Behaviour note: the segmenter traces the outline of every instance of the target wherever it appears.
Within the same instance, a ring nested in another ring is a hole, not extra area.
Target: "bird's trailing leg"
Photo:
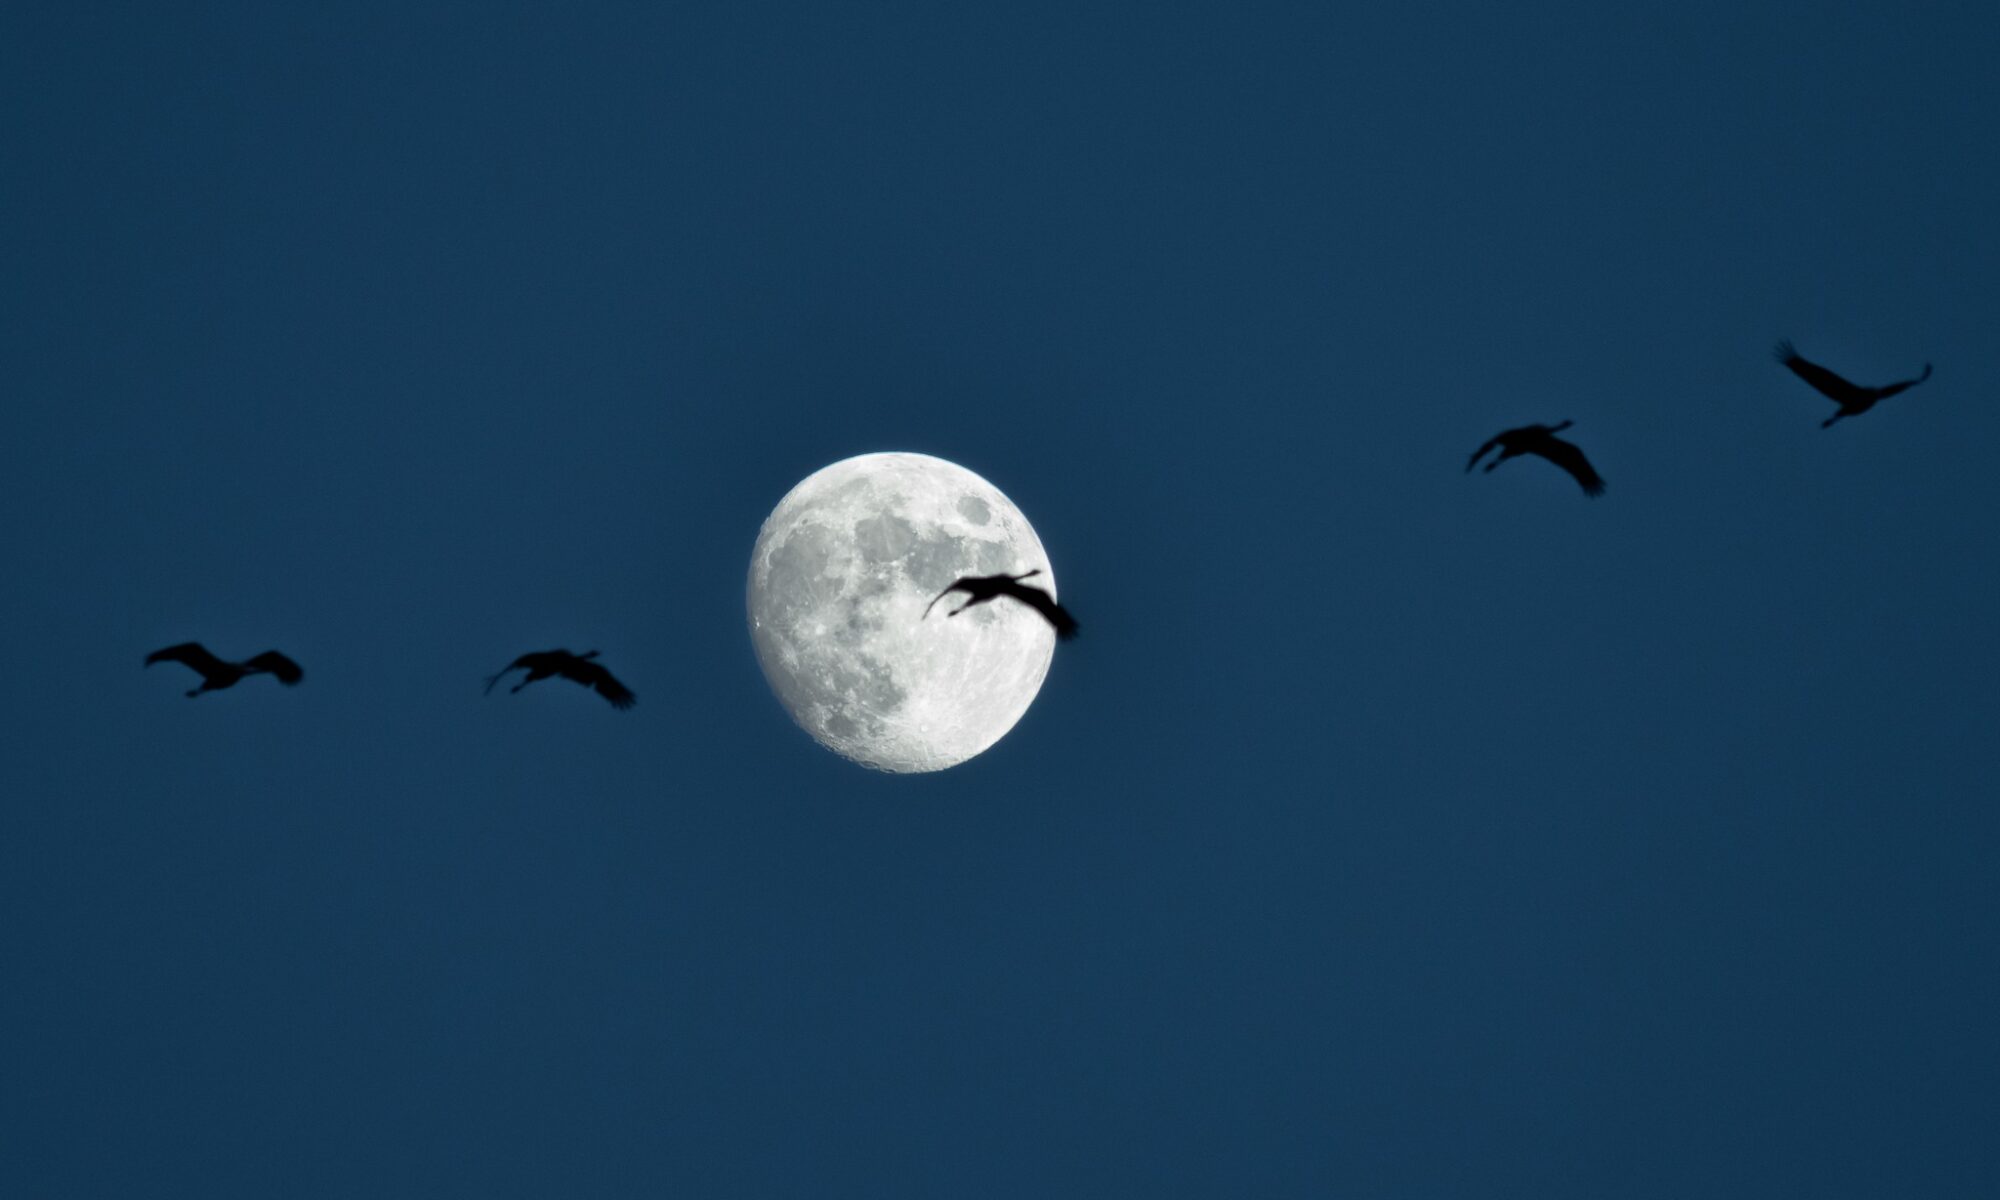
[[[1845,411],[1841,411],[1821,423],[1821,428],[1824,429],[1828,428],[1836,422],[1848,415]]]
[[[937,603],[955,590],[962,590],[955,584],[951,587],[949,587],[932,599],[926,607],[921,619],[926,619]],[[948,612],[947,616],[956,615],[955,612]],[[968,599],[967,604],[972,603]]]

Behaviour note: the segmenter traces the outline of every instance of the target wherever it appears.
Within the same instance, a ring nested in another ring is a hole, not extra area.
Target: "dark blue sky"
[[[1997,594],[2000,19],[1978,4],[1808,5],[992,6],[702,5],[17,6],[0,26],[3,617],[15,646],[0,776],[0,1193],[27,1196],[1978,1196],[2000,1185]],[[1084,628],[1017,729],[979,760],[932,777],[886,778],[838,761],[793,727],[766,689],[743,629],[742,579],[757,525],[794,482],[831,460],[884,448],[933,452],[987,476],[1032,518]],[[480,681],[524,649],[597,646],[642,699],[628,715],[568,686],[483,698]],[[190,704],[177,668],[138,669],[145,651],[191,637],[233,656],[279,646],[309,671],[296,692],[254,683]],[[1536,460],[1466,478],[1464,457],[1499,427],[1567,418],[1611,487],[1599,502]],[[1823,433],[1831,407],[1768,358],[1776,337],[1864,382],[1938,369],[1925,386]]]

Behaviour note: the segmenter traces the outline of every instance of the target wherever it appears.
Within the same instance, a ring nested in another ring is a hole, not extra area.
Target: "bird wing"
[[[1043,616],[1055,630],[1059,639],[1069,640],[1075,637],[1080,626],[1044,589],[1030,585],[1024,585],[1016,582],[1009,585],[1005,590],[1006,594],[1030,606]]]
[[[1540,439],[1530,451],[1543,457],[1569,473],[1577,481],[1588,496],[1595,497],[1604,493],[1605,484],[1578,446],[1551,435]]]
[[[249,671],[272,673],[283,684],[288,686],[297,684],[303,677],[302,667],[287,656],[275,650],[269,650],[249,659],[244,665]]]
[[[1483,444],[1469,459],[1465,469],[1469,473],[1474,467],[1482,456],[1502,442],[1504,434],[1493,437]]]
[[[146,667],[162,661],[180,662],[206,677],[213,677],[227,673],[229,666],[196,642],[187,642],[157,650],[148,655],[145,660]]]
[[[1843,406],[1866,397],[1870,390],[1856,385],[1833,372],[1798,355],[1789,341],[1780,341],[1774,349],[1774,357],[1816,390]]]
[[[1932,364],[1926,363],[1922,371],[1917,377],[1883,386],[1874,390],[1877,394],[1878,399],[1890,397],[1928,380],[1932,372]]]
[[[618,680],[604,667],[594,662],[580,660],[572,666],[567,665],[560,673],[569,678],[592,688],[610,702],[614,708],[622,710],[632,707],[636,702],[636,695]]]

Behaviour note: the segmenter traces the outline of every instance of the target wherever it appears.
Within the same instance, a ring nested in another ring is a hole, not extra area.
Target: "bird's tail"
[[[253,671],[273,674],[283,684],[288,686],[298,684],[303,679],[303,671],[298,665],[280,652],[273,650],[259,654],[244,664]]]

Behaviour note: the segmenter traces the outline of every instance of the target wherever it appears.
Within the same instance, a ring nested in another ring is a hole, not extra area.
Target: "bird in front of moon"
[[[968,598],[947,613],[947,617],[956,617],[974,606],[990,602],[1004,596],[1029,606],[1042,615],[1055,631],[1059,640],[1070,640],[1076,636],[1079,626],[1075,619],[1044,590],[1021,581],[1042,574],[1040,568],[1017,575],[966,576],[957,580],[931,601],[924,614],[927,619],[932,606],[954,592],[963,592]]]
[[[1038,569],[1054,601],[1053,567],[1026,516],[992,484],[962,466],[929,455],[896,452],[859,455],[830,465],[807,477],[780,501],[763,525],[753,549],[746,589],[749,628],[757,659],[776,696],[798,725],[827,748],[860,765],[898,774],[948,769],[988,749],[1014,726],[1037,695],[1051,662],[1057,636],[1048,619],[1024,604],[982,604],[949,621],[921,619],[935,595],[963,578]]]

